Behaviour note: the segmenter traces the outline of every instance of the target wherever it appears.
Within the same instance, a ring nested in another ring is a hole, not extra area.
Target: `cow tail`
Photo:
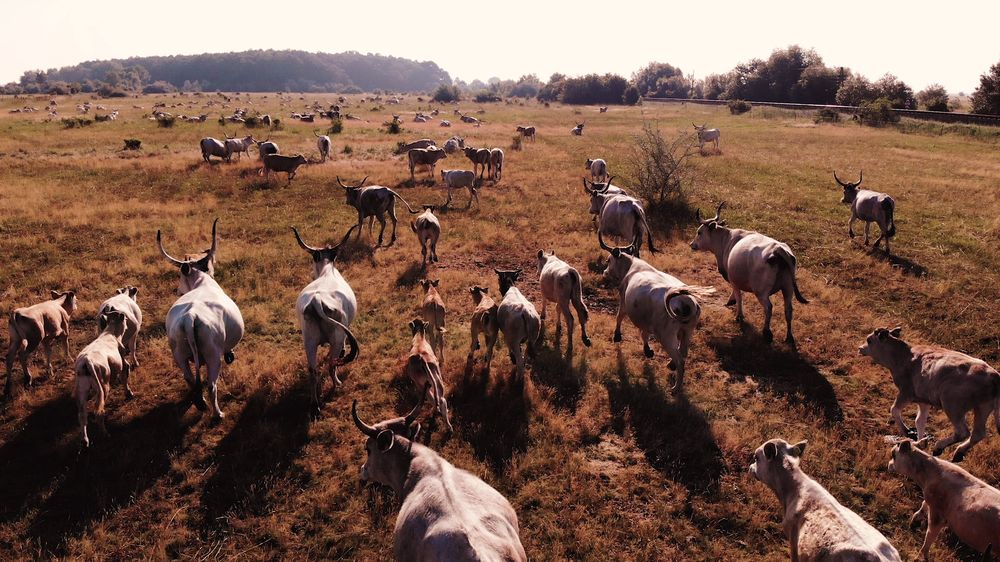
[[[571,296],[578,314],[580,323],[583,324],[587,322],[589,318],[589,312],[583,302],[582,293],[582,281],[579,272],[571,268],[570,273],[573,283]]]
[[[998,432],[1000,432],[1000,375],[996,375],[992,377],[994,400],[994,419]]]
[[[86,364],[87,371],[86,376],[92,378],[97,390],[97,404],[95,412],[95,415],[103,415],[105,411],[106,397],[104,386],[97,374],[94,366],[92,362],[88,361]]]
[[[9,324],[10,324],[11,339],[18,342],[18,351],[27,349],[28,343],[27,338],[21,332],[18,326],[18,319],[23,317],[17,310],[11,313]]]
[[[656,253],[660,251],[654,247],[650,229],[646,220],[644,211],[641,208],[636,211],[638,218],[641,222],[642,226],[645,230],[647,238],[649,249],[651,253]]]
[[[314,314],[320,322],[325,322],[343,330],[346,337],[346,343],[351,349],[339,364],[340,367],[353,361],[357,358],[359,351],[359,345],[357,339],[347,326],[331,317],[321,301],[314,298],[311,303]]]
[[[405,205],[408,211],[412,214],[418,214],[419,212],[412,209],[405,199],[393,190],[389,190],[392,195]]]
[[[783,248],[778,248],[771,257],[767,259],[768,262],[781,268],[783,266],[787,269],[790,275],[795,298],[801,303],[808,304],[809,302],[801,293],[797,284],[796,273],[796,259],[790,252]]]
[[[185,323],[185,332],[192,355],[192,361],[194,365],[194,373],[196,382],[200,382],[200,361],[199,356],[200,356],[197,344],[196,327],[197,319],[194,317],[189,317],[190,321]]]
[[[893,237],[896,233],[896,229],[893,216],[894,214],[894,202],[890,199],[886,199],[881,202],[881,206],[888,223],[887,237]]]

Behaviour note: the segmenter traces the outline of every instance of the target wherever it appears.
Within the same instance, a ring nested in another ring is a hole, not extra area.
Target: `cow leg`
[[[221,373],[221,358],[214,356],[217,354],[212,354],[206,361],[207,378],[209,398],[211,402],[214,411],[213,415],[216,420],[222,420],[225,416],[218,404],[218,380]]]
[[[376,217],[380,225],[380,232],[378,237],[377,246],[382,246],[384,237],[384,231],[386,226],[386,222],[384,214],[380,214]],[[395,236],[393,236],[393,241],[395,240]]]
[[[993,408],[993,401],[980,403],[974,410],[973,430],[970,437],[959,446],[952,459],[953,462],[961,462],[974,445],[985,438],[987,432],[986,425]]]
[[[764,310],[764,322],[762,334],[766,342],[770,342],[773,341],[773,334],[770,328],[773,310],[773,306],[768,295],[765,293],[763,294],[755,294]]]
[[[953,435],[937,443],[933,451],[934,456],[939,455],[948,447],[957,442],[966,440],[970,435],[969,429],[964,416],[965,412],[960,411],[960,409],[947,402],[943,402],[942,407],[953,426],[954,430]]]
[[[917,431],[917,439],[919,440],[924,438],[926,434],[926,426],[931,407],[929,405],[920,403],[922,404],[918,404],[918,413],[915,420],[915,423]]]
[[[913,513],[910,519],[909,524],[911,528],[916,524],[918,524],[920,519],[926,516],[927,505],[925,500],[923,501],[917,511]]]
[[[357,227],[358,229],[357,234],[357,238],[359,241],[363,233],[364,220],[364,216],[359,209],[358,216],[358,221]],[[369,233],[369,239],[371,236]]]
[[[927,519],[928,523],[924,541],[920,551],[921,556],[928,561],[930,560],[930,549],[932,545],[936,540],[939,534],[946,526],[946,522],[940,514],[927,505]]]
[[[870,235],[870,229],[871,223],[867,221],[865,223],[865,227],[864,231],[865,231],[864,245],[867,246],[869,245]]]
[[[791,287],[787,287],[781,291],[784,301],[784,311],[786,323],[786,343],[794,346],[795,342],[792,329],[793,311],[793,290]]]
[[[450,205],[452,201],[453,195],[453,189],[449,184],[447,187],[447,198],[445,204],[441,207],[444,208],[448,208]]]
[[[852,213],[851,217],[849,221],[848,228],[849,237],[853,239],[856,235],[854,231],[853,230],[853,225],[857,219],[856,215],[852,212]]]
[[[887,230],[882,230],[882,238],[884,241],[885,250],[887,254],[891,254],[890,245],[890,238],[887,233]]]
[[[52,377],[54,374],[54,369],[52,365],[52,344],[50,340],[46,339],[42,341],[42,345],[46,358],[46,372],[49,377]],[[30,386],[31,380],[29,379],[26,384]]]
[[[878,236],[873,244],[873,248],[877,248],[880,242],[881,242],[886,239],[885,238],[885,229],[883,229],[880,224],[879,227],[879,236]]]
[[[304,345],[308,368],[309,384],[311,404],[315,412],[320,409],[320,398],[322,383],[318,369],[318,362],[319,342],[317,337],[313,336],[306,336],[304,339]]]
[[[478,322],[473,321],[471,327],[471,338],[469,354],[469,358],[473,357],[476,350],[480,349],[479,338],[479,329]]]
[[[371,214],[368,218],[369,241],[373,238],[373,229],[376,218],[376,216]]]
[[[437,239],[433,239],[431,242],[431,254],[435,263],[440,261],[439,260],[436,249]]]
[[[905,425],[902,415],[903,408],[910,403],[910,400],[906,399],[900,393],[895,400],[891,408],[891,414],[893,419],[896,423],[898,429],[903,437],[909,437],[913,435],[913,430]]]
[[[616,316],[616,325],[613,340],[614,343],[620,343],[622,340],[621,326],[625,315],[625,308],[624,295],[622,291],[620,291],[619,304],[618,310]]]
[[[743,312],[743,305],[742,292],[734,287],[728,304],[730,303],[735,305],[736,311],[735,319],[737,323],[743,323],[745,319]]]
[[[643,344],[643,353],[646,358],[651,358],[655,355],[649,344],[649,341],[652,335],[652,334],[641,329],[641,337]]]
[[[438,411],[444,419],[445,426],[449,434],[453,432],[453,427],[450,420],[447,403],[445,396],[445,391],[440,372],[438,369],[435,369],[435,379],[433,383],[435,389],[436,399],[436,406]]]
[[[588,313],[584,304],[581,299],[573,298],[573,305],[577,313],[577,316],[581,325],[581,342],[587,347],[591,347],[591,341],[587,331],[587,317]],[[570,329],[570,336],[572,339],[572,329]]]
[[[557,343],[561,338],[563,319],[564,317],[567,329],[567,348],[571,349],[573,345],[573,334],[574,322],[570,310],[569,303],[564,300],[556,305],[556,337]]]
[[[485,358],[485,362],[487,370],[490,368],[495,346],[499,336],[499,332],[495,331],[486,331],[486,345],[487,349]]]
[[[685,359],[680,338],[679,330],[670,330],[665,333],[660,333],[659,341],[671,359],[669,366],[676,369],[676,376],[674,385],[670,388],[674,392],[680,391],[683,387],[683,381],[685,369]]]
[[[173,358],[176,366],[181,370],[185,380],[189,387],[190,401],[200,410],[204,411],[206,407],[201,390],[200,375],[197,371],[193,371],[185,350],[174,350]]]
[[[14,364],[18,357],[20,350],[20,341],[17,341],[12,337],[10,343],[6,359],[6,367],[7,379],[5,385],[5,393],[10,394],[12,390],[12,380]],[[30,376],[30,375],[25,370],[26,376]]]
[[[131,352],[131,369],[136,371],[139,367],[139,363],[137,359],[137,350],[138,334],[138,330],[134,330],[136,331],[132,334],[128,344],[128,347]]]
[[[392,230],[390,244],[388,245],[392,246],[397,239],[397,226],[398,220],[393,206],[389,206],[388,212],[390,219],[392,222]],[[385,226],[384,219],[382,223],[383,231]],[[382,237],[380,233],[380,242]]]
[[[121,374],[124,386],[126,400],[130,400],[134,397],[134,393],[130,387],[129,380],[132,368],[128,361],[122,359],[122,369]]]
[[[426,266],[427,261],[428,245],[426,240],[419,240],[420,244],[422,257],[422,265]]]

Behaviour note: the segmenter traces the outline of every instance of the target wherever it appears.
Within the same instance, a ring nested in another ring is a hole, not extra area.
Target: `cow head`
[[[912,477],[917,473],[922,466],[933,459],[929,454],[922,450],[928,444],[930,437],[926,437],[916,442],[909,439],[904,439],[898,442],[891,450],[891,458],[887,467],[889,471]]]
[[[116,294],[127,294],[133,301],[137,301],[136,296],[138,292],[139,288],[132,286],[126,286],[116,290]]]
[[[592,165],[593,165],[594,161],[593,159],[587,159],[585,166],[585,169],[590,170]]]
[[[704,125],[699,126],[693,123],[692,124],[694,128],[697,133],[702,133],[706,130],[707,126],[707,124],[702,124]]]
[[[694,239],[690,244],[693,251],[712,251],[716,244],[713,242],[722,235],[726,225],[726,221],[720,218],[725,202],[720,202],[714,217],[703,220],[699,208],[696,212],[696,217],[700,224]]]
[[[411,331],[411,335],[417,336],[418,334],[422,336],[426,335],[427,324],[424,320],[417,318],[413,319],[415,320],[410,321],[408,325]]]
[[[843,188],[844,194],[841,202],[845,204],[850,204],[854,202],[858,192],[858,187],[863,180],[863,171],[861,171],[859,179],[857,182],[842,182],[837,176],[836,171],[834,174],[835,181]]]
[[[214,266],[217,247],[217,223],[219,219],[217,218],[213,221],[212,232],[212,243],[210,248],[206,251],[204,256],[198,259],[179,260],[169,255],[163,247],[161,231],[157,230],[157,244],[162,255],[171,263],[179,268],[181,275],[178,290],[179,294],[184,294],[194,288],[197,279],[204,274],[214,278]]]
[[[262,140],[254,140],[253,142],[260,148],[261,145],[265,143],[269,142],[270,138],[269,135],[266,139]]]
[[[327,245],[322,248],[315,248],[308,245],[302,240],[296,227],[292,226],[291,228],[300,247],[311,254],[314,264],[314,276],[318,277],[328,264],[335,264],[339,252],[339,248],[348,240],[352,232],[358,225],[353,225],[347,232],[340,242],[333,246]]]
[[[75,295],[75,291],[59,291],[51,290],[50,293],[52,300],[56,300],[60,298],[64,298],[62,305],[62,307],[71,317],[77,309],[77,303]]]
[[[906,345],[901,338],[901,327],[890,328],[878,328],[868,335],[864,344],[859,347],[858,351],[860,355],[871,357],[877,363],[881,365],[889,365],[892,360],[893,351],[901,345]]]
[[[638,258],[638,252],[633,245],[622,247],[610,247],[604,242],[602,234],[599,231],[598,236],[600,247],[609,253],[608,264],[603,273],[605,279],[614,283],[620,283],[628,272],[632,265],[634,258]]]
[[[346,193],[346,203],[351,206],[358,208],[360,203],[360,197],[361,189],[367,180],[368,176],[367,176],[355,186],[344,185],[338,175],[336,179],[340,187],[344,188]]]
[[[415,422],[425,396],[429,393],[426,386],[421,399],[409,414],[370,425],[361,420],[357,412],[357,400],[352,403],[352,416],[355,424],[366,437],[367,458],[360,471],[360,476],[363,481],[374,481],[391,487],[400,494],[410,466],[412,444],[419,434],[420,424]]]
[[[505,270],[493,269],[498,276],[500,291],[500,295],[505,295],[508,290],[515,285],[515,284],[520,278],[523,269],[511,270]]]
[[[543,249],[539,249],[537,253],[538,265],[538,269],[540,273],[550,258],[554,258],[555,256],[554,250],[550,250],[547,256]]]
[[[427,293],[432,287],[437,288],[439,284],[440,280],[438,279],[431,280],[429,279],[424,279],[419,282],[423,288]]]
[[[98,319],[99,325],[99,329],[103,332],[109,333],[119,339],[123,336],[126,330],[126,322],[125,313],[119,310],[110,309],[100,315]]]
[[[608,200],[612,195],[607,193],[607,189],[611,184],[611,176],[606,183],[588,183],[587,179],[583,177],[583,182],[586,193],[590,195],[591,203],[589,213],[593,215],[599,215],[603,209]]]
[[[489,287],[476,286],[472,286],[469,290],[473,300],[476,305],[480,303],[484,295],[487,295],[489,291]]]
[[[766,442],[755,450],[752,462],[749,466],[749,472],[755,477],[777,492],[780,488],[780,483],[783,475],[798,468],[801,457],[807,445],[807,441],[801,441],[793,446],[783,439],[773,439]]]

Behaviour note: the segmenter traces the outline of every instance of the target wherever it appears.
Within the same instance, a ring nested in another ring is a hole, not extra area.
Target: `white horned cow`
[[[425,295],[420,308],[421,315],[430,333],[429,338],[441,365],[444,365],[444,335],[447,331],[445,324],[446,308],[438,288],[441,279],[424,279],[419,282],[425,291]]]
[[[431,205],[423,205],[424,212],[417,216],[411,223],[411,229],[416,235],[421,248],[422,258],[422,265],[426,266],[429,260],[431,263],[439,261],[436,250],[436,247],[441,234],[441,226],[439,220],[433,213],[437,206]]]
[[[439,361],[435,354],[427,333],[428,329],[433,330],[433,326],[418,317],[408,323],[412,336],[411,351],[404,364],[404,372],[423,393],[431,395],[436,412],[442,416],[448,433],[453,433],[453,428],[450,419],[447,403],[445,396],[446,391]]]
[[[411,181],[415,179],[415,168],[420,165],[425,165],[429,167],[429,172],[432,179],[435,177],[435,171],[436,163],[447,156],[445,150],[435,146],[431,146],[427,148],[415,148],[411,149],[407,152],[408,164],[411,177]]]
[[[1000,545],[1000,491],[955,464],[933,457],[919,448],[925,441],[915,443],[906,438],[892,448],[888,470],[906,476],[915,481],[922,490],[923,500],[919,508],[912,516],[910,522],[911,527],[922,517],[928,519],[925,537],[920,553],[925,560],[930,560],[930,549],[942,530],[947,527],[962,541],[979,552],[988,553],[991,545]],[[991,560],[987,553],[982,560]]]
[[[225,143],[230,156],[235,153],[238,157],[238,160],[241,160],[243,152],[247,154],[249,159],[249,151],[250,147],[255,146],[255,141],[252,135],[241,138],[237,138],[226,135]]]
[[[963,441],[954,454],[953,461],[960,462],[972,447],[986,436],[988,419],[991,413],[1000,433],[1000,373],[983,361],[960,352],[934,346],[912,345],[901,338],[901,327],[892,329],[880,328],[873,331],[859,349],[860,354],[869,357],[876,363],[888,369],[898,392],[890,412],[903,436],[913,436],[912,430],[903,423],[902,411],[909,404],[917,402],[916,437],[923,440],[931,408],[938,408],[944,411],[954,428],[953,435],[938,442],[933,450],[937,456],[952,444]],[[974,413],[973,431],[970,435],[965,417],[971,409]]]
[[[624,240],[633,247],[638,258],[643,241],[643,233],[647,239],[650,252],[654,253],[658,251],[654,246],[650,229],[647,222],[644,208],[639,200],[624,194],[616,194],[609,191],[611,184],[610,179],[602,188],[590,187],[584,182],[585,191],[590,195],[591,203],[589,213],[597,216],[598,228],[598,234],[608,235]],[[591,184],[596,186],[601,184]]]
[[[791,560],[807,562],[831,561],[902,562],[898,552],[883,535],[854,512],[841,504],[820,484],[804,472],[799,465],[807,443],[803,441],[793,445],[781,439],[771,439],[755,450],[753,463],[749,467],[749,473],[772,489],[784,508],[782,527],[790,543]]]
[[[591,178],[592,182],[605,183],[609,181],[610,177],[608,171],[608,167],[605,160],[599,158],[595,159],[587,159],[585,167],[591,174]]]
[[[520,278],[522,270],[505,270],[493,269],[498,276],[500,293],[503,298],[497,310],[497,320],[504,337],[518,380],[523,381],[525,369],[525,356],[520,345],[526,344],[527,357],[534,358],[536,354],[536,346],[540,335],[541,319],[534,305],[514,285]]]
[[[437,145],[432,139],[425,138],[400,145],[397,150],[397,154],[402,154],[407,153],[411,150],[417,148],[428,148]]]
[[[796,259],[791,249],[785,244],[754,231],[727,228],[726,221],[719,218],[724,202],[718,206],[715,217],[701,220],[700,209],[697,214],[700,224],[694,240],[690,244],[692,250],[710,252],[715,255],[720,275],[732,286],[732,293],[726,306],[736,304],[736,322],[743,322],[742,292],[746,291],[755,295],[763,308],[764,314],[763,336],[768,343],[774,339],[770,326],[773,308],[770,296],[780,291],[783,295],[786,326],[786,342],[794,344],[792,325],[793,310],[792,297],[805,305],[809,302],[799,291],[796,278]]]
[[[90,443],[87,429],[88,423],[87,404],[92,391],[96,398],[95,414],[98,418],[100,426],[104,428],[105,409],[107,394],[110,390],[110,384],[123,382],[127,398],[133,397],[128,385],[128,379],[130,368],[125,358],[129,354],[122,341],[125,332],[127,320],[125,314],[118,310],[109,310],[100,315],[100,323],[103,327],[97,338],[85,347],[77,357],[74,365],[75,381],[73,394],[76,398],[82,445],[87,448]]]
[[[527,562],[527,557],[520,541],[517,515],[506,498],[473,474],[454,466],[431,449],[417,442],[420,426],[416,421],[422,401],[407,415],[370,425],[361,420],[357,412],[357,400],[352,403],[352,417],[357,427],[366,437],[367,459],[360,471],[362,481],[373,481],[391,487],[399,497],[401,504],[394,528],[394,557],[399,562],[451,562],[496,561]]]
[[[497,317],[498,306],[494,300],[488,295],[489,287],[474,286],[469,289],[475,308],[473,312],[471,323],[471,343],[467,361],[474,361],[474,352],[480,348],[479,333],[483,334],[487,348],[485,356],[485,366],[489,369],[494,349],[499,333],[499,325]]]
[[[161,232],[157,230],[157,244],[162,255],[173,265],[179,268],[180,276],[178,290],[180,296],[166,313],[166,330],[175,364],[182,372],[191,392],[191,399],[199,410],[207,409],[202,393],[200,370],[202,364],[206,366],[209,398],[212,402],[214,417],[220,420],[224,415],[218,404],[217,386],[223,363],[230,364],[235,360],[234,349],[243,338],[245,325],[239,308],[216,281],[214,277],[217,248],[217,217],[212,226],[212,245],[202,258],[189,260],[179,260],[167,254],[162,244]]]
[[[31,387],[34,381],[29,368],[29,358],[38,346],[42,345],[46,355],[46,372],[50,378],[54,375],[52,363],[52,344],[58,341],[62,342],[67,359],[70,357],[69,344],[69,322],[77,308],[75,291],[50,291],[51,299],[31,306],[15,309],[9,317],[9,345],[6,361],[7,380],[5,386],[5,394],[10,395],[12,391],[14,362],[19,359],[25,376],[24,387]]]
[[[99,333],[104,330],[103,316],[110,311],[119,311],[124,314],[126,324],[122,340],[127,350],[130,364],[130,371],[134,372],[139,366],[137,358],[137,341],[141,328],[143,315],[137,300],[138,288],[133,286],[126,286],[116,290],[116,294],[103,302],[98,309],[97,316]],[[130,399],[133,393],[126,383],[126,394]]]
[[[231,159],[231,148],[228,143],[219,140],[212,137],[206,137],[201,139],[200,143],[200,147],[203,159],[207,163],[211,162],[210,157],[213,156],[219,157],[228,163]]]
[[[322,391],[322,378],[319,371],[318,353],[321,346],[326,345],[330,348],[326,360],[328,372],[336,388],[342,384],[337,374],[337,368],[348,364],[358,357],[359,349],[357,340],[349,328],[357,313],[357,302],[354,292],[337,267],[336,262],[340,247],[346,242],[357,225],[353,225],[337,245],[318,248],[306,245],[295,226],[291,227],[299,246],[311,255],[313,263],[313,279],[299,294],[295,307],[302,333],[310,380],[310,395],[313,413],[318,414],[320,410],[320,398]],[[344,356],[345,343],[352,349]]]
[[[453,190],[456,189],[467,188],[469,192],[469,200],[466,209],[471,208],[474,199],[478,208],[480,206],[478,194],[477,180],[475,172],[466,170],[442,170],[441,173],[442,180],[445,184],[448,190],[447,199],[443,207],[448,208],[452,200]]]
[[[676,370],[676,378],[671,390],[682,391],[686,369],[686,362],[692,338],[701,316],[701,306],[695,294],[712,294],[710,289],[689,286],[677,278],[661,271],[636,256],[632,247],[612,248],[599,236],[600,247],[609,252],[608,263],[604,273],[604,278],[618,285],[619,301],[613,342],[618,343],[622,341],[621,323],[626,316],[640,331],[645,358],[653,358],[653,352],[648,342],[654,337],[670,358],[669,368]]]
[[[885,193],[858,189],[863,180],[863,170],[857,182],[841,182],[834,171],[835,181],[843,188],[844,192],[841,202],[851,207],[851,217],[848,225],[849,237],[854,238],[853,224],[858,218],[865,222],[865,231],[864,245],[869,245],[871,223],[875,222],[880,230],[879,236],[875,241],[873,247],[877,248],[880,241],[884,241],[886,253],[890,253],[890,239],[896,235],[896,229],[894,220],[895,200]]]
[[[317,148],[320,154],[321,163],[324,163],[330,156],[332,144],[330,137],[326,135],[320,135],[314,131],[313,133],[317,140]]]
[[[498,148],[494,148],[490,150],[489,167],[489,174],[490,178],[493,182],[497,182],[501,180],[504,160],[504,153],[502,149]]]
[[[347,204],[355,208],[358,213],[358,238],[360,238],[363,228],[363,222],[365,218],[369,218],[369,239],[372,236],[374,221],[378,220],[381,226],[376,247],[382,246],[384,232],[386,225],[385,215],[388,213],[392,226],[390,246],[396,241],[397,218],[395,212],[395,200],[399,199],[406,207],[409,213],[418,214],[398,193],[387,187],[375,185],[371,186],[364,186],[367,176],[355,186],[344,185],[338,175],[337,180],[338,185],[345,190]]]
[[[693,124],[696,132],[699,144],[699,151],[704,151],[704,145],[708,143],[713,143],[716,153],[721,153],[720,142],[721,133],[718,128],[708,129],[706,124],[699,126]]]
[[[574,321],[570,309],[571,304],[576,311],[581,329],[581,340],[585,346],[590,347],[592,343],[587,333],[588,310],[582,296],[582,280],[578,271],[567,263],[556,256],[554,252],[547,254],[540,249],[537,254],[542,303],[541,319],[545,320],[548,301],[554,302],[556,310],[556,327],[557,341],[562,331],[561,316],[565,316],[568,336],[567,341],[567,349],[573,349],[573,339]]]
[[[491,152],[489,148],[482,148],[466,147],[463,149],[465,156],[474,164],[473,171],[474,173],[479,168],[479,178],[482,179],[483,175],[490,164]]]

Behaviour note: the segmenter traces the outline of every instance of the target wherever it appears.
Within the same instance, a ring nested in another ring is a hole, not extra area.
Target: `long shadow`
[[[681,484],[693,495],[711,495],[717,493],[724,468],[722,453],[711,431],[711,427],[701,410],[691,404],[682,394],[670,399],[656,379],[655,372],[649,363],[645,363],[643,375],[645,382],[633,380],[619,352],[617,379],[605,380],[612,416],[612,427],[620,434],[624,434],[626,428],[630,428],[638,445],[652,467]]]
[[[108,435],[103,434],[95,424],[91,425],[91,446],[70,463],[70,467],[58,487],[39,509],[38,514],[30,524],[28,532],[46,551],[63,554],[67,538],[84,532],[92,522],[133,501],[170,470],[172,454],[179,448],[191,422],[184,422],[178,414],[176,404],[165,403],[122,425],[107,424]]]
[[[396,281],[396,288],[409,288],[414,287],[419,279],[426,273],[426,266],[420,262],[414,262],[399,274]]]
[[[654,230],[654,243],[662,239],[670,240],[679,235],[684,227],[695,222],[695,210],[684,198],[673,198],[666,201],[649,205],[647,212],[651,226]],[[643,255],[648,251],[644,240]]]
[[[506,469],[514,453],[525,451],[529,445],[528,420],[530,406],[525,399],[523,381],[513,381],[514,375],[501,375],[494,380],[486,370],[481,368],[477,374],[470,364],[463,380],[454,384],[454,390],[449,399],[452,414],[452,422],[466,438],[478,458],[488,463],[495,474],[502,474]],[[494,373],[499,371],[495,356],[493,367]]]
[[[881,250],[873,250],[872,255],[879,256],[888,261],[893,267],[901,270],[906,275],[911,275],[915,277],[927,277],[929,270],[925,267],[904,257],[894,254],[888,254]]]
[[[308,440],[310,403],[304,379],[272,402],[268,388],[261,388],[249,398],[237,423],[214,450],[215,472],[205,484],[201,502],[205,510],[205,521],[208,526],[218,525],[227,513],[233,511],[258,515],[265,513],[271,504],[268,497],[271,485],[286,475]]]
[[[60,474],[72,460],[76,449],[66,445],[64,435],[77,427],[75,402],[67,392],[35,408],[24,420],[19,431],[0,448],[0,473],[3,483],[0,487],[0,522],[8,522],[22,517],[25,506],[35,503],[36,496]]]
[[[797,353],[767,344],[757,333],[748,331],[734,338],[715,337],[709,339],[709,344],[718,358],[723,369],[735,378],[744,379],[750,377],[767,390],[796,402],[812,405],[822,413],[827,423],[843,420],[843,414],[833,387],[820,372]]]
[[[585,360],[579,368],[574,368],[572,362],[572,356],[568,354],[564,355],[559,346],[553,347],[546,345],[539,348],[536,358],[531,362],[531,378],[540,385],[552,391],[552,401],[555,406],[575,413],[578,404],[586,391],[587,383],[587,365]],[[582,347],[582,343],[574,343],[574,352],[577,347]],[[575,334],[579,339],[579,329],[577,325]],[[561,337],[566,338],[565,332]]]

